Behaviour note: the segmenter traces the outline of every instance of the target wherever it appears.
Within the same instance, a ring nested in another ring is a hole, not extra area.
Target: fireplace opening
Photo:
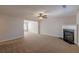
[[[63,29],[63,37],[64,41],[65,41],[71,44],[74,44],[74,30],[72,29]]]

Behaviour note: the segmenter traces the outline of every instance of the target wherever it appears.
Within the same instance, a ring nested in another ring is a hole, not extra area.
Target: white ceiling
[[[48,15],[49,16],[66,16],[75,15],[78,10],[79,10],[79,6],[77,5],[73,6],[75,5],[68,5],[66,6],[68,7],[64,8],[60,5],[0,5],[0,14],[4,14],[17,17],[25,17],[26,19],[30,19],[34,17],[36,13],[37,15],[38,12],[45,11]]]

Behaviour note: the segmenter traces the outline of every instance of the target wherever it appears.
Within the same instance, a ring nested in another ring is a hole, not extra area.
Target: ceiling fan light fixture
[[[38,17],[39,20],[42,20],[44,18],[42,17]]]
[[[45,12],[40,12],[37,17],[39,17],[37,18],[41,20],[47,18],[47,14],[43,13]]]

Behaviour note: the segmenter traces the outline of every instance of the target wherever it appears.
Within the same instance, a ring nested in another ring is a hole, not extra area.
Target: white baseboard
[[[45,33],[45,34],[40,33],[42,34],[40,35],[46,35],[54,37],[63,38],[63,37],[55,35]]]
[[[24,35],[20,35],[22,36],[13,37],[8,39],[4,39],[0,40],[0,42],[9,41],[9,40],[13,40],[24,37]]]

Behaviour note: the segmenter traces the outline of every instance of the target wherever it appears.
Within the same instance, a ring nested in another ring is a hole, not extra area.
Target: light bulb
[[[39,17],[39,20],[42,20],[43,18],[44,17]]]

